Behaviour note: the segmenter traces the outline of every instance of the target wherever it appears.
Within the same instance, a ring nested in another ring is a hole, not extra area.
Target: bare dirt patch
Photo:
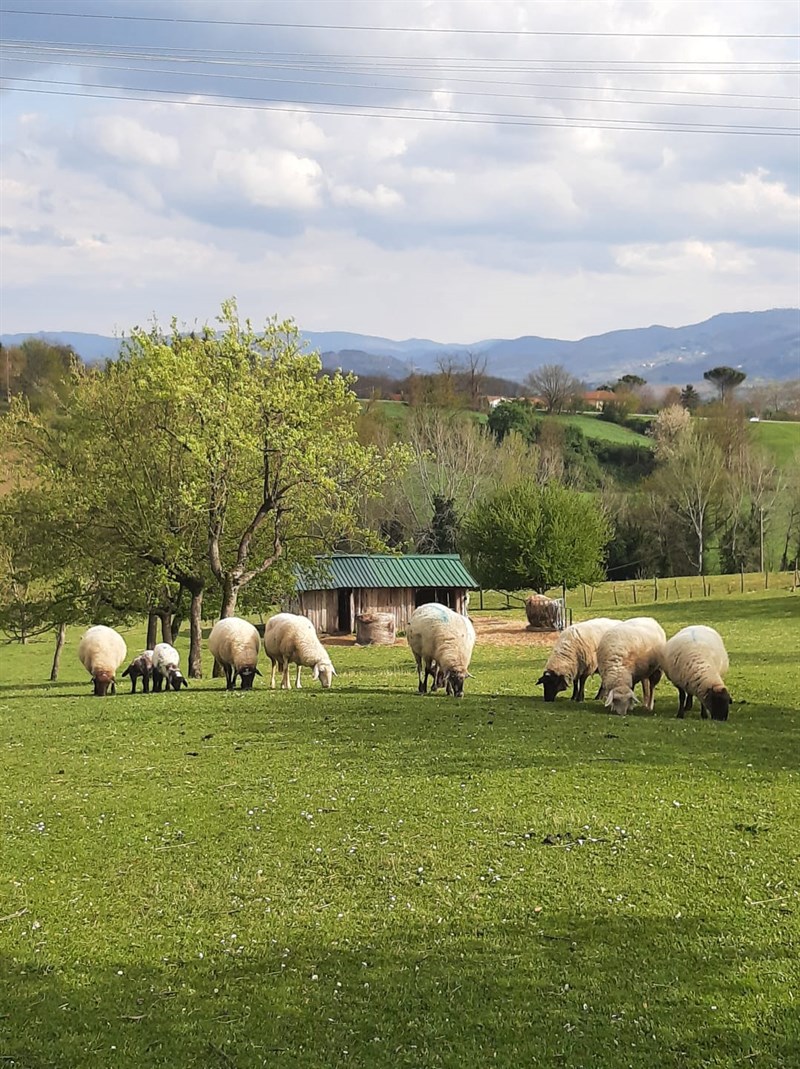
[[[552,647],[557,639],[559,632],[541,632],[529,630],[525,622],[519,619],[480,616],[471,618],[476,631],[477,643],[481,645],[510,646],[522,646],[538,648]],[[351,635],[324,636],[325,646],[355,646],[355,638]],[[394,644],[406,645],[406,637],[398,637]]]

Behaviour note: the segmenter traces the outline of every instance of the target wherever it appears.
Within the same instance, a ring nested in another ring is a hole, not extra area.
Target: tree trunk
[[[158,614],[154,611],[148,613],[148,621],[146,643],[145,649],[152,650],[157,643]]]
[[[201,629],[203,591],[202,587],[191,591],[190,620],[190,644],[188,670],[189,678],[198,679],[202,678],[202,627]]]
[[[232,580],[226,577],[223,587],[222,603],[220,613],[220,618],[223,619],[234,615],[235,613],[238,595],[238,586],[234,586]]]
[[[56,642],[53,661],[50,676],[50,681],[57,681],[60,663],[61,654],[66,640],[66,623],[60,623],[56,635]]]
[[[162,641],[171,645],[173,643],[172,622],[171,613],[169,609],[162,609],[157,612],[161,622]]]

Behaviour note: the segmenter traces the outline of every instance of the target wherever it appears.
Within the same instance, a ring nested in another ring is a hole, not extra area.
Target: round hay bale
[[[394,645],[396,636],[396,627],[394,615],[390,613],[374,612],[368,612],[356,615],[356,644],[361,645]]]
[[[556,600],[548,598],[544,595],[532,594],[525,599],[525,608],[529,629],[537,631],[552,631],[558,629],[560,603]]]

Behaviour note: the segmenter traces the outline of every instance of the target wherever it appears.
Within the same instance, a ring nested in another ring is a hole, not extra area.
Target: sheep
[[[131,693],[135,693],[137,679],[141,678],[143,692],[148,694],[153,667],[153,650],[146,650],[133,660],[122,674],[122,676],[130,676],[132,686]]]
[[[686,710],[691,710],[693,696],[697,696],[701,704],[701,717],[706,720],[709,713],[713,720],[728,720],[731,698],[722,677],[729,667],[729,660],[722,638],[716,630],[703,624],[683,628],[666,643],[662,662],[665,673],[678,690],[679,698],[678,718],[684,718]]]
[[[180,655],[176,649],[168,643],[163,642],[155,645],[152,656],[152,665],[153,687],[154,692],[160,692],[163,686],[167,691],[171,688],[178,691],[181,686],[188,687],[188,682],[182,674],[179,668]]]
[[[573,684],[572,701],[584,702],[585,683],[588,677],[597,671],[597,646],[604,634],[619,622],[609,618],[598,618],[571,625],[562,632],[550,654],[537,684],[544,686],[544,701],[554,702],[558,693],[566,689],[569,683]]]
[[[305,616],[284,612],[271,617],[265,626],[263,644],[272,666],[270,686],[275,689],[276,671],[279,667],[282,673],[281,689],[292,689],[289,677],[289,664],[297,664],[295,686],[301,690],[301,667],[313,668],[312,679],[319,679],[324,690],[330,688],[335,671],[328,653],[320,641],[313,623]]]
[[[122,636],[112,628],[102,625],[94,625],[85,632],[80,641],[78,649],[78,658],[92,677],[95,696],[106,696],[108,692],[116,693],[115,675],[117,670],[126,658],[127,648]]]
[[[459,698],[463,697],[465,679],[471,677],[468,669],[475,642],[475,631],[470,619],[440,604],[432,603],[418,607],[411,616],[407,629],[407,639],[415,658],[418,674],[420,694],[426,694],[428,675],[432,676],[434,692],[441,685],[445,686],[447,694]]]
[[[226,680],[226,689],[234,690],[237,676],[241,677],[241,690],[252,690],[254,675],[261,675],[257,665],[260,646],[260,637],[255,627],[247,621],[237,617],[227,617],[215,624],[208,638],[208,646],[216,662],[224,669]]]
[[[634,683],[641,682],[645,709],[652,710],[654,702],[654,689],[663,674],[661,668],[666,637],[660,625],[651,617],[639,617],[620,623],[609,629],[601,639],[597,649],[597,663],[602,682],[598,697],[605,696],[605,706],[618,715],[626,715],[638,701],[633,692]]]

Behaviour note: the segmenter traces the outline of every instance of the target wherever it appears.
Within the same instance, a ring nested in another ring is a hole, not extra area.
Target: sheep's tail
[[[129,665],[122,674],[123,678],[125,676],[129,676],[131,671],[131,665]]]

